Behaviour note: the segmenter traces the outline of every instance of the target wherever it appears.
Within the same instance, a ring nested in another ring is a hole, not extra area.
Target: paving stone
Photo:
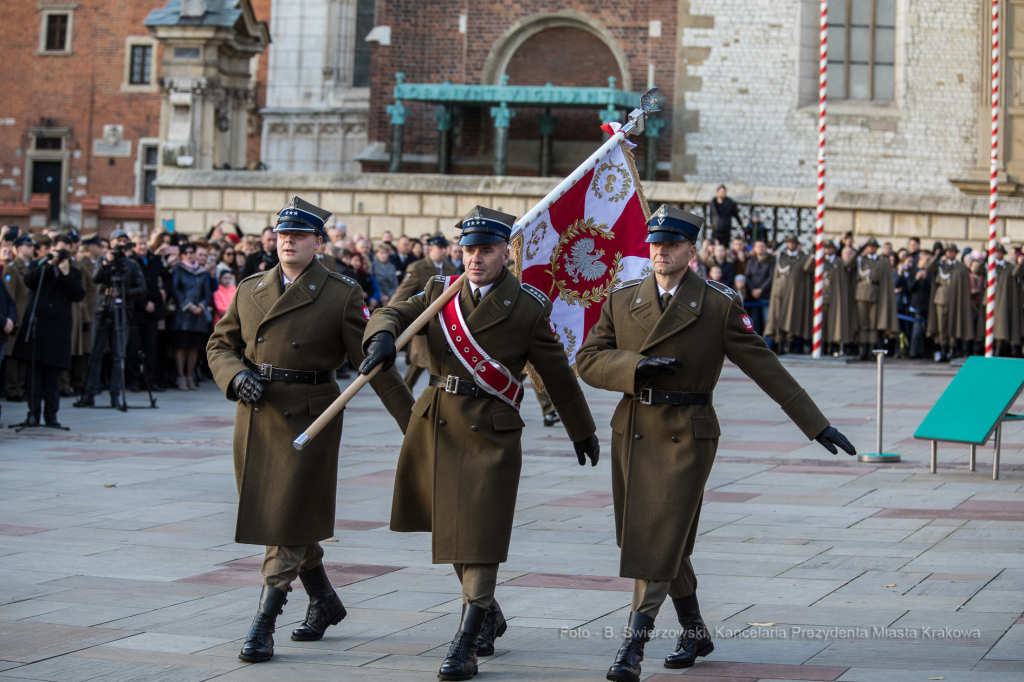
[[[0,622],[0,660],[29,663],[57,656],[136,634],[128,631],[99,628],[24,622]]]

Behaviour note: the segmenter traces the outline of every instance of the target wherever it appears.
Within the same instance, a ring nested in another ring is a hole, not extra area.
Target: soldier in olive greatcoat
[[[206,349],[215,381],[229,400],[237,401],[233,444],[235,476],[240,497],[234,542],[267,546],[262,569],[264,584],[259,606],[239,658],[252,662],[268,661],[273,655],[273,629],[296,576],[311,599],[304,622],[291,633],[294,641],[320,640],[327,628],[343,619],[347,612],[330,583],[322,562],[323,550],[319,542],[334,536],[338,457],[343,414],[337,416],[298,454],[291,443],[341,394],[334,373],[350,356],[355,364],[363,360],[362,337],[368,314],[358,282],[326,269],[315,256],[329,213],[296,197],[280,213],[276,228],[279,263],[242,281],[224,317],[218,322]],[[370,384],[404,432],[414,400],[396,370],[378,374]]]
[[[738,294],[725,285],[704,280],[688,267],[703,219],[664,204],[649,222],[648,238],[654,275],[623,284],[611,294],[576,358],[581,379],[592,386],[624,394],[612,418],[612,486],[621,576],[635,580],[627,637],[606,677],[617,682],[638,682],[645,643],[649,640],[658,611],[666,597],[671,597],[682,629],[675,652],[665,659],[666,668],[692,667],[696,657],[709,655],[714,647],[699,610],[696,594],[697,581],[689,558],[694,547],[704,488],[711,470],[721,431],[711,396],[727,357],[774,399],[809,439],[815,439],[835,455],[837,446],[854,455],[854,448],[829,422],[756,332]]]
[[[549,319],[552,304],[540,290],[519,281],[505,266],[509,253],[508,242],[515,217],[478,206],[459,223],[467,277],[460,292],[421,331],[428,345],[430,383],[417,400],[398,462],[390,529],[402,532],[431,531],[433,563],[452,563],[462,584],[463,612],[459,629],[437,676],[443,680],[467,680],[477,673],[477,655],[492,655],[495,638],[505,633],[505,619],[494,597],[498,566],[507,560],[522,460],[521,440],[524,424],[519,411],[524,389],[518,379],[528,361],[543,380],[582,465],[588,456],[596,466],[600,448],[589,407]],[[438,275],[428,280],[424,293],[373,312],[363,340],[367,358],[359,370],[366,375],[379,364],[388,369],[396,357],[395,338],[425,311],[457,277]]]
[[[459,270],[447,257],[448,242],[442,234],[428,239],[426,257],[415,262],[407,268],[405,276],[392,297],[392,302],[404,301],[424,291],[427,283],[434,277],[440,275],[448,276],[460,274]],[[429,358],[425,337],[417,336],[410,342],[408,355],[409,365],[404,377],[405,384],[412,390],[424,370],[429,367]]]

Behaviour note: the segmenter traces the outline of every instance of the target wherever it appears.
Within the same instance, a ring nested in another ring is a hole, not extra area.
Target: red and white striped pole
[[[994,357],[994,328],[996,277],[995,263],[996,259],[997,230],[998,182],[999,105],[1000,48],[999,29],[999,0],[992,0],[991,18],[992,34],[992,81],[991,86],[992,102],[990,179],[989,249],[985,338],[985,357]]]
[[[818,144],[817,185],[816,229],[815,238],[815,269],[812,358],[820,358],[822,353],[823,302],[823,240],[825,205],[825,150],[826,128],[827,78],[827,52],[828,0],[821,0],[820,30],[819,91]]]

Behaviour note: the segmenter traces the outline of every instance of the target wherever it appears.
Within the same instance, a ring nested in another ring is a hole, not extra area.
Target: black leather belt
[[[644,405],[666,404],[682,406],[689,405],[712,405],[713,393],[693,393],[682,391],[663,391],[646,388],[639,393],[632,395],[632,399]]]
[[[335,381],[335,371],[314,371],[292,370],[276,367],[268,363],[257,365],[244,358],[244,364],[258,375],[260,381],[266,382],[277,381],[293,383],[316,384],[322,384]]]
[[[443,389],[446,392],[455,395],[464,395],[476,397],[493,397],[472,381],[454,375],[450,375],[443,377],[436,375],[430,375],[429,380],[429,386]]]

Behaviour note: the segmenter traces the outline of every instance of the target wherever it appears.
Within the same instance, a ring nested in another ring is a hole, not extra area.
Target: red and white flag
[[[612,290],[623,282],[652,274],[648,246],[645,242],[650,212],[641,190],[631,153],[620,142],[588,172],[525,228],[517,240],[515,251],[516,268],[522,281],[544,292],[553,302],[551,326],[562,343],[571,365],[575,366],[576,355],[589,331],[599,319],[602,305]]]

